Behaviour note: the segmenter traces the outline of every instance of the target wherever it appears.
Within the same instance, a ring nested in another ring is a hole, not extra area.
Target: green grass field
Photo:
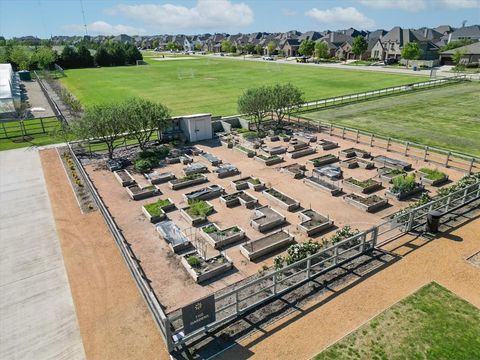
[[[382,360],[406,359],[455,360],[480,359],[480,310],[447,290],[436,283],[431,283],[379,315],[372,320],[316,356],[315,360],[373,359]]]
[[[480,84],[472,82],[442,87],[440,88],[384,98],[377,100],[303,114],[305,118],[348,127],[356,128],[366,131],[411,141],[426,145],[442,147],[448,149],[469,154],[480,156]]]
[[[161,102],[168,106],[175,115],[179,115],[210,112],[215,115],[231,115],[237,113],[237,99],[245,89],[265,84],[292,82],[303,90],[308,101],[333,96],[421,81],[423,78],[405,75],[330,69],[310,66],[300,66],[269,62],[260,62],[214,58],[193,57],[188,60],[175,60],[157,61],[146,57],[146,61],[151,65],[141,66],[65,70],[66,77],[61,80],[85,106],[97,103],[124,99],[133,96],[138,96]]]

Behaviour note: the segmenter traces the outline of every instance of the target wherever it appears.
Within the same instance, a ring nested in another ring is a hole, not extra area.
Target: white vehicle
[[[268,56],[263,56],[262,59],[268,61],[273,61],[274,59],[272,57]]]

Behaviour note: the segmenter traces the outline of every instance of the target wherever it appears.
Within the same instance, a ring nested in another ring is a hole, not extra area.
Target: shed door
[[[194,121],[194,125],[192,137],[193,137],[192,141],[199,141],[209,139],[211,139],[211,128],[210,119],[200,119]]]

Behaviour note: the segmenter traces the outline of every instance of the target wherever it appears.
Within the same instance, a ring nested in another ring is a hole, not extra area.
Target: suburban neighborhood
[[[480,2],[476,0],[313,0],[291,1],[261,0],[96,1],[8,0],[0,1],[0,219],[0,360],[88,359],[220,359],[341,360],[400,359],[480,360]]]

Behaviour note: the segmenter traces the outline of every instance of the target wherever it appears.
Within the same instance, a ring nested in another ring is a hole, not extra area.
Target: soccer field
[[[465,153],[480,156],[480,84],[475,82],[447,86],[430,90],[384,98],[341,107],[303,114],[302,116],[309,119],[342,126],[350,127],[387,136],[403,139],[427,145],[440,147]]]
[[[180,115],[209,112],[215,115],[232,115],[237,113],[237,98],[246,89],[264,84],[285,83],[290,82],[305,91],[306,100],[311,100],[420,81],[425,78],[415,76],[333,69],[309,66],[282,64],[275,62],[264,62],[211,58],[192,57],[192,59],[182,60],[157,61],[151,58],[145,59],[150,65],[138,66],[66,70],[66,77],[61,80],[85,106],[97,103],[122,99],[133,96],[138,96],[161,102],[168,106],[174,115]]]

